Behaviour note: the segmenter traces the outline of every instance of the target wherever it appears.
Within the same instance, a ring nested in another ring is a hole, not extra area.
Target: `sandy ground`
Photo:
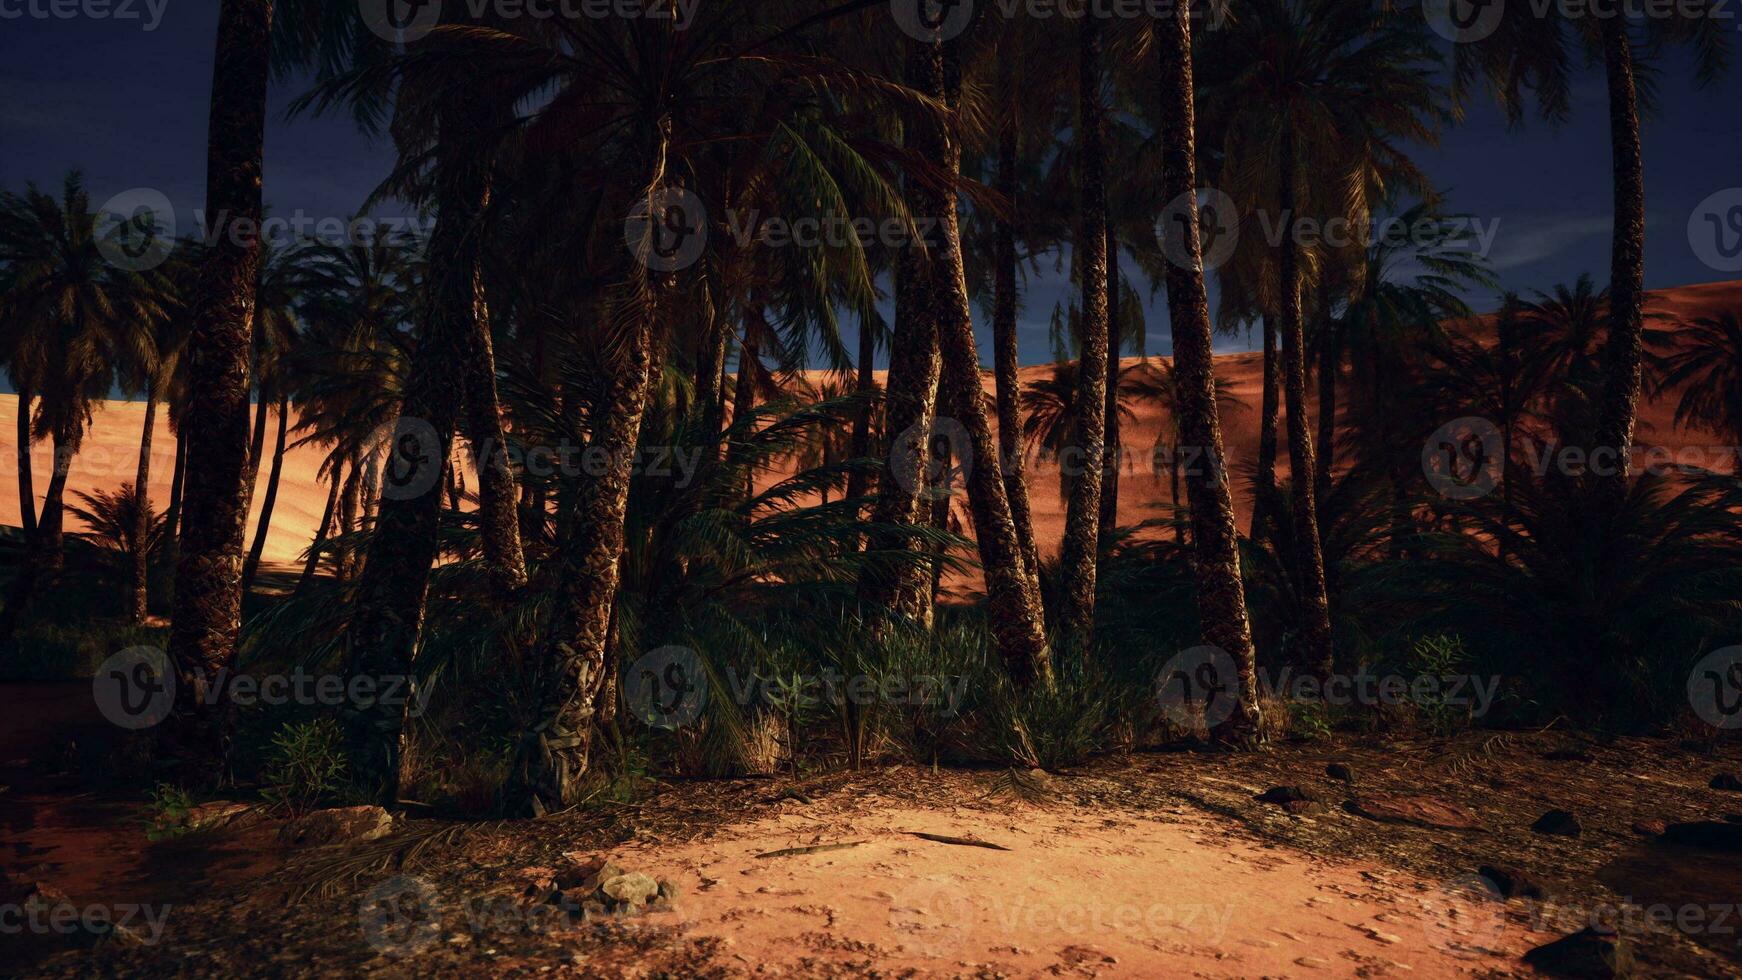
[[[74,461],[68,493],[112,488],[135,477],[143,404],[111,401],[99,404],[83,449]],[[305,446],[289,452],[264,556],[271,563],[293,563],[310,542],[326,501],[326,487],[315,478],[323,454],[318,448]],[[1120,520],[1123,525],[1168,516],[1172,504],[1166,472],[1151,465],[1151,451],[1168,423],[1166,413],[1153,405],[1137,404],[1135,421],[1127,420],[1122,435],[1128,466],[1121,484]],[[1260,353],[1223,355],[1216,359],[1216,373],[1230,395],[1221,416],[1229,468],[1237,474],[1257,456],[1262,381]],[[1742,307],[1742,280],[1652,292],[1648,308],[1685,317]],[[1029,482],[1037,539],[1043,551],[1055,551],[1063,534],[1064,508],[1055,467],[1031,464]],[[1641,446],[1661,445],[1674,450],[1711,448],[1719,441],[1712,434],[1676,429],[1673,425],[1673,393],[1642,406],[1638,436]],[[174,457],[174,440],[162,411],[158,414],[150,481],[152,498],[160,510],[167,505]],[[11,460],[15,454],[17,399],[0,393],[0,459]],[[19,525],[18,482],[10,468],[0,476],[0,524]],[[41,442],[33,448],[35,490],[39,498],[46,490],[51,463],[50,446]],[[249,524],[250,543],[261,505],[267,467],[262,465]],[[1249,522],[1250,505],[1236,479],[1236,508],[1242,528]],[[1025,384],[1047,377],[1049,366],[1025,367],[1020,374]],[[1279,473],[1287,473],[1286,443],[1279,461]],[[1719,452],[1701,452],[1702,458],[1719,459]],[[79,522],[69,520],[69,530],[79,530]],[[957,505],[967,523],[965,503]]]

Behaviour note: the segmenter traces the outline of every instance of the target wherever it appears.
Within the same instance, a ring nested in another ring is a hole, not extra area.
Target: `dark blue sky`
[[[184,231],[203,198],[206,113],[217,4],[211,0],[156,0],[163,8],[162,22],[149,32],[142,21],[0,19],[0,186],[17,191],[28,179],[50,188],[70,168],[83,169],[94,201],[135,186],[159,188],[176,205]],[[1512,132],[1486,102],[1476,105],[1463,125],[1447,133],[1441,147],[1418,149],[1417,158],[1449,196],[1452,208],[1498,224],[1491,260],[1507,289],[1544,289],[1585,272],[1606,280],[1610,194],[1606,104],[1600,71],[1590,67],[1580,74],[1573,120],[1556,130],[1534,122]],[[1733,278],[1701,262],[1688,240],[1687,223],[1694,207],[1712,193],[1742,184],[1742,71],[1703,91],[1693,88],[1685,62],[1678,59],[1663,64],[1659,105],[1644,127],[1648,211],[1647,286],[1660,287]],[[266,153],[266,198],[273,214],[344,218],[355,210],[388,167],[389,150],[361,134],[344,117],[284,119],[283,108],[302,86],[282,83],[273,89]],[[1024,316],[1022,339],[1025,362],[1047,360],[1046,317],[1066,287],[1052,281],[1033,283]],[[1149,350],[1164,354],[1170,349],[1160,303],[1151,303]],[[1245,338],[1227,338],[1221,349],[1247,349]],[[1471,297],[1478,307],[1492,305],[1489,298]]]

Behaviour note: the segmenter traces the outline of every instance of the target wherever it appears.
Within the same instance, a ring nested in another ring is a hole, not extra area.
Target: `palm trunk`
[[[1631,446],[1642,379],[1644,192],[1641,140],[1633,58],[1625,17],[1606,18],[1601,26],[1610,108],[1610,132],[1614,194],[1610,294],[1610,328],[1606,351],[1606,378],[1593,450],[1613,451],[1616,462],[1612,474],[1597,473],[1607,496],[1617,508],[1627,490],[1626,463]]]
[[[19,507],[22,527],[27,542],[34,536],[37,524],[31,449],[32,445],[31,419],[33,394],[28,387],[21,386],[17,398],[17,471],[19,490]]]
[[[1122,453],[1118,397],[1118,388],[1121,371],[1120,294],[1117,239],[1110,219],[1107,223],[1108,274],[1107,279],[1108,365],[1104,407],[1105,445],[1105,464],[1099,511],[1097,542],[1098,551],[1103,554],[1111,547],[1116,527]]]
[[[43,588],[53,582],[64,566],[63,497],[72,459],[76,452],[73,435],[57,431],[53,435],[54,464],[35,534],[27,546],[24,564],[16,576],[4,612],[0,617],[0,643],[8,640],[22,621],[23,615]]]
[[[244,486],[242,508],[245,516],[250,513],[261,462],[264,453],[270,395],[263,383],[253,413],[252,434],[249,447],[248,461],[244,473]]]
[[[287,425],[289,410],[289,396],[281,394],[277,407],[278,417],[271,468],[253,542],[244,566],[242,590],[245,594],[249,591],[258,569],[270,528],[280,481],[287,439]]]
[[[1261,412],[1260,428],[1249,537],[1255,542],[1268,533],[1267,518],[1269,508],[1275,503],[1281,376],[1277,345],[1276,325],[1271,315],[1263,317],[1263,338]]]
[[[1318,405],[1316,458],[1319,465],[1316,473],[1315,498],[1320,509],[1319,515],[1321,522],[1327,518],[1323,510],[1331,493],[1333,468],[1335,457],[1335,437],[1337,402],[1336,384],[1341,364],[1341,329],[1327,307],[1321,313],[1323,322],[1317,371],[1318,393]]]
[[[129,576],[129,591],[132,621],[136,624],[142,624],[147,616],[148,597],[147,593],[148,569],[150,555],[149,540],[150,521],[149,492],[150,466],[156,411],[155,384],[148,382],[146,388],[146,403],[134,486],[140,501],[133,530],[136,547],[130,559]]]
[[[313,577],[318,566],[321,550],[331,530],[335,517],[341,489],[341,473],[339,467],[335,467],[331,475],[331,484],[324,509],[301,574],[292,595],[301,594]]]
[[[1079,227],[1075,245],[1081,301],[1080,352],[1077,376],[1077,459],[1066,463],[1074,472],[1066,513],[1060,561],[1062,596],[1059,627],[1067,642],[1086,649],[1093,635],[1096,592],[1096,551],[1105,449],[1105,405],[1109,363],[1107,294],[1106,201],[1103,167],[1104,108],[1101,103],[1102,57],[1101,25],[1096,17],[1083,17],[1079,25],[1077,150]]]
[[[461,348],[459,369],[465,409],[461,419],[467,440],[472,445],[479,482],[479,519],[482,548],[496,602],[505,604],[526,585],[527,574],[517,511],[518,488],[510,461],[499,399],[490,318],[479,260],[474,256],[471,301],[464,310],[454,311],[464,321],[457,326]],[[467,141],[468,135],[444,134],[445,139]],[[457,205],[463,210],[475,203],[467,199]],[[475,202],[480,209],[485,202]]]
[[[198,433],[188,448],[184,492],[184,520],[177,563],[169,653],[177,671],[175,736],[183,749],[208,756],[221,752],[225,696],[206,698],[208,681],[233,662],[240,625],[240,585],[246,515],[251,332],[260,249],[256,236],[232,233],[236,227],[260,223],[264,127],[273,7],[271,0],[223,0],[219,15],[208,140],[206,214],[231,226],[205,229],[217,244],[204,255],[192,304],[192,333],[186,351],[191,382],[182,431]]]
[[[996,220],[993,322],[996,400],[1000,457],[1005,486],[1027,577],[1038,577],[1040,566],[1025,475],[1025,460],[1021,438],[1021,402],[1017,324],[1017,259],[1015,241],[1015,211],[1019,187],[1016,170],[1019,152],[1012,59],[1002,56],[999,62],[1000,104],[1005,116],[1000,126],[997,189],[1012,210],[1011,218]]]
[[[560,580],[550,584],[558,593],[555,621],[538,663],[544,674],[536,723],[523,734],[516,766],[514,797],[536,816],[577,803],[580,777],[587,771],[598,698],[607,676],[606,656],[621,570],[627,500],[641,423],[658,371],[653,335],[655,322],[664,312],[667,287],[657,284],[650,316],[626,328],[631,332],[622,345],[623,360],[611,369],[590,445],[599,447],[608,462],[600,476],[584,475],[574,493],[569,539],[561,550]]]
[[[351,469],[345,480],[342,491],[339,510],[339,526],[341,535],[348,539],[360,529],[361,491],[364,468],[360,460],[353,459]],[[351,579],[360,567],[357,542],[353,540],[347,540],[337,554],[335,564],[339,578],[346,580]]]
[[[1281,318],[1294,542],[1303,621],[1300,634],[1301,662],[1327,678],[1333,671],[1331,636],[1326,578],[1315,500],[1316,471],[1310,425],[1306,409],[1305,350],[1298,251],[1293,240],[1294,170],[1292,139],[1284,129],[1279,205],[1285,228],[1279,259]]]
[[[1187,492],[1190,505],[1196,602],[1205,642],[1226,651],[1239,671],[1238,708],[1215,733],[1219,739],[1241,745],[1262,737],[1253,645],[1240,574],[1237,528],[1226,471],[1215,390],[1211,330],[1201,257],[1196,203],[1188,206],[1184,239],[1190,267],[1168,264],[1166,271],[1168,307],[1174,342],[1174,384],[1181,442],[1201,449],[1205,463],[1187,474]],[[1188,197],[1195,191],[1195,131],[1189,10],[1183,3],[1156,20],[1161,112],[1159,125],[1162,153],[1162,200]]]
[[[856,460],[868,459],[872,455],[871,427],[873,408],[872,397],[876,388],[874,374],[875,332],[870,318],[862,318],[859,327],[856,393],[863,400],[855,416],[852,427],[850,457]],[[870,474],[862,469],[855,469],[849,474],[845,494],[847,500],[861,500],[869,489]],[[854,508],[859,513],[863,513],[862,509]]]
[[[176,555],[186,463],[187,439],[176,432],[176,448],[174,457],[171,490],[165,520],[165,535],[166,547],[171,555]]]

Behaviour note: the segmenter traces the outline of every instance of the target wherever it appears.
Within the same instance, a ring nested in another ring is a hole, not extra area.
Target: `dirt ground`
[[[1731,910],[1742,895],[1742,863],[1736,856],[1676,851],[1633,830],[1636,821],[1720,820],[1742,806],[1742,795],[1708,788],[1714,774],[1742,770],[1742,749],[1639,739],[1602,744],[1549,731],[1530,734],[1469,733],[1454,740],[1333,737],[1241,756],[1184,752],[1106,758],[1068,773],[1015,773],[886,768],[817,777],[664,783],[633,803],[603,803],[536,821],[467,825],[420,819],[380,842],[289,852],[273,849],[271,823],[149,845],[133,823],[142,868],[172,897],[161,943],[64,952],[21,971],[22,976],[573,976],[1034,977],[1061,976],[1528,977],[1521,952],[1595,921],[1618,928],[1646,976],[1726,976],[1742,972]],[[580,925],[526,894],[569,862],[596,855],[677,885],[671,909]],[[39,806],[36,819],[8,819],[5,873],[96,885],[101,876],[75,872],[76,855],[30,845],[58,819]],[[1348,801],[1378,794],[1424,794],[1471,810],[1479,827],[1456,831],[1377,822],[1349,811]],[[1478,867],[1506,863],[1550,886],[1550,900],[1489,898],[1469,886]],[[1584,827],[1578,837],[1540,835],[1529,828],[1546,809],[1572,810]],[[1294,812],[1255,797],[1275,785],[1302,786],[1325,801]],[[1331,761],[1350,767],[1353,785],[1325,774]]]

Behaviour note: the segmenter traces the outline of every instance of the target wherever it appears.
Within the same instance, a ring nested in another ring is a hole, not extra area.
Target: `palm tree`
[[[1069,642],[1086,648],[1092,633],[1096,593],[1095,580],[1106,447],[1109,356],[1107,195],[1104,172],[1105,108],[1103,104],[1103,44],[1100,17],[1083,17],[1079,26],[1078,77],[1078,111],[1076,120],[1078,229],[1073,251],[1080,300],[1077,438],[1080,472],[1074,475],[1067,509],[1060,561],[1063,597],[1058,626]]]
[[[1612,451],[1625,461],[1632,443],[1646,346],[1643,280],[1645,209],[1640,113],[1639,56],[1679,44],[1691,49],[1696,84],[1710,84],[1728,66],[1730,39],[1726,20],[1699,11],[1634,19],[1627,16],[1580,16],[1552,6],[1545,12],[1496,4],[1493,24],[1480,24],[1489,32],[1456,45],[1454,94],[1461,98],[1477,83],[1485,82],[1514,125],[1523,119],[1528,94],[1535,94],[1539,116],[1555,124],[1570,115],[1574,46],[1603,64],[1608,99],[1613,203],[1610,280],[1610,328],[1604,349],[1603,384],[1597,400],[1591,445]],[[1625,496],[1626,466],[1615,466],[1613,477],[1603,482],[1611,505],[1619,508]]]
[[[1698,426],[1725,433],[1734,445],[1742,445],[1742,314],[1730,309],[1713,316],[1700,317],[1680,326],[1673,334],[1675,349],[1664,357],[1664,370],[1654,389],[1661,394],[1681,386],[1682,392],[1675,411],[1675,424],[1682,426]]]
[[[1306,340],[1302,305],[1308,274],[1323,258],[1301,250],[1296,231],[1301,217],[1348,219],[1354,228],[1367,229],[1376,202],[1401,189],[1426,195],[1426,177],[1396,148],[1401,141],[1435,142],[1439,124],[1450,119],[1433,73],[1439,59],[1425,37],[1426,26],[1403,15],[1327,0],[1262,0],[1211,39],[1216,76],[1206,81],[1223,138],[1224,183],[1277,239],[1265,261],[1273,270],[1277,289],[1266,309],[1277,312],[1288,432],[1292,517],[1308,615],[1302,649],[1309,665],[1323,673],[1332,670],[1331,623],[1315,497],[1316,469],[1312,431],[1306,413]]]
[[[134,574],[133,569],[144,564],[150,553],[161,546],[166,525],[163,516],[152,511],[147,495],[137,491],[135,483],[122,483],[116,492],[97,490],[94,494],[74,493],[81,503],[68,505],[67,510],[86,524],[89,536],[118,559],[130,577]]]
[[[2,311],[16,332],[9,353],[9,372],[20,389],[20,415],[30,426],[19,448],[26,453],[33,437],[52,439],[55,465],[31,539],[25,568],[17,578],[0,625],[0,636],[8,635],[44,580],[58,573],[63,563],[63,499],[70,468],[90,422],[93,402],[107,396],[118,365],[146,363],[153,359],[150,327],[164,316],[162,280],[108,263],[99,247],[108,228],[105,216],[94,213],[79,173],[67,174],[59,199],[28,185],[24,195],[0,194],[0,259],[11,280]],[[29,491],[28,469],[20,468],[21,491]],[[21,495],[21,511],[34,507],[34,498]],[[38,400],[33,417],[28,402],[32,391]]]
[[[1196,203],[1196,139],[1190,5],[1180,4],[1153,21],[1160,109],[1157,128],[1162,152],[1162,199],[1187,201],[1178,229],[1184,264],[1170,263],[1165,274],[1174,355],[1173,376],[1176,423],[1180,441],[1201,451],[1205,464],[1188,474],[1187,488],[1192,524],[1193,569],[1199,618],[1206,643],[1220,648],[1232,658],[1239,676],[1238,708],[1215,734],[1226,742],[1247,743],[1262,737],[1255,655],[1241,578],[1238,539],[1217,410],[1211,334]]]
[[[221,751],[220,724],[225,711],[208,709],[207,684],[233,661],[239,632],[244,538],[252,316],[260,259],[260,242],[250,230],[260,227],[264,128],[273,8],[272,0],[223,0],[219,15],[210,115],[205,213],[221,223],[204,230],[214,243],[202,262],[190,309],[191,332],[186,352],[190,381],[183,425],[199,435],[188,446],[169,650],[177,675],[174,737],[183,751],[208,757]]]

